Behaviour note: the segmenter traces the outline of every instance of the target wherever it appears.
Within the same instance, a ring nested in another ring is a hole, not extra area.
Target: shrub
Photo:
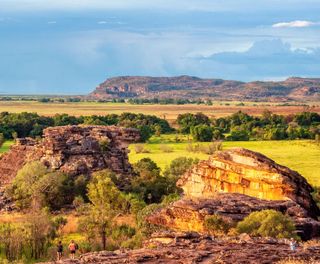
[[[247,233],[254,236],[270,237],[281,238],[285,238],[296,237],[295,233],[295,227],[292,221],[288,216],[284,215],[280,212],[273,210],[261,210],[263,211],[253,212],[242,221],[237,224],[237,231],[240,233]]]
[[[232,132],[231,130],[231,134],[227,137],[228,140],[237,141],[248,141],[249,139],[249,135],[248,131],[242,130],[233,130]]]
[[[210,155],[214,154],[217,151],[222,150],[222,143],[220,142],[215,142],[213,143],[212,143],[208,145],[204,145],[200,147],[200,151],[203,153]]]
[[[214,235],[224,235],[228,232],[232,225],[230,225],[232,224],[222,217],[218,215],[214,215],[207,217],[205,220],[204,225],[207,232]]]
[[[139,212],[138,213],[136,217],[137,225],[143,235],[149,235],[154,232],[160,229],[160,227],[155,225],[151,224],[146,220],[148,216],[149,216],[156,211],[164,207],[163,206],[162,204],[150,204],[144,208]]]
[[[167,145],[163,145],[165,144],[161,145],[160,146],[160,150],[165,153],[168,153],[173,152],[173,148]]]
[[[135,148],[134,146],[136,154],[143,153],[150,153],[150,151],[146,149],[144,145],[142,144],[137,144],[136,146],[135,144]]]
[[[106,137],[106,138],[103,139],[99,141],[99,144],[101,151],[106,152],[108,149],[109,145],[111,141],[110,139]]]
[[[198,126],[191,127],[191,134],[194,140],[196,141],[205,142],[209,142],[212,140],[213,136],[213,128],[208,125],[196,125]]]

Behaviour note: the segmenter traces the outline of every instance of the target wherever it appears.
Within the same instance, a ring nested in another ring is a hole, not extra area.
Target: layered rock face
[[[25,163],[37,160],[39,160],[49,168],[63,172],[71,176],[83,174],[89,174],[92,172],[108,168],[118,174],[125,176],[130,175],[132,171],[131,166],[128,161],[128,145],[132,142],[139,141],[139,133],[136,129],[122,128],[114,126],[64,126],[60,127],[54,127],[45,129],[43,139],[39,142],[29,139],[22,139],[18,140],[16,145],[12,146],[11,150],[0,158],[0,177],[1,185],[9,183],[15,176],[18,170],[22,168]]]
[[[296,202],[308,211],[310,215],[315,217],[320,215],[320,212],[312,198],[311,193],[313,189],[299,173],[276,163],[262,154],[241,148],[235,148],[230,150],[217,152],[206,161],[201,162],[180,178],[177,185],[183,189],[185,196],[199,198],[210,198],[221,192],[228,193],[239,193],[262,199],[271,200],[291,200]]]
[[[184,189],[184,198],[155,213],[148,218],[149,222],[157,225],[161,225],[175,230],[205,232],[204,223],[206,217],[216,214],[223,216],[228,221],[236,222],[241,220],[252,212],[267,209],[274,209],[287,214],[293,219],[302,238],[307,239],[313,237],[320,236],[320,224],[317,220],[320,212],[310,193],[313,189],[300,174],[276,163],[263,155],[246,149],[238,148],[230,150],[218,152],[206,161],[202,161],[181,177],[177,184]]]

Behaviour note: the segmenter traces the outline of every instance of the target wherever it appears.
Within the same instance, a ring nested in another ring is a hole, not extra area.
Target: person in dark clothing
[[[63,251],[63,246],[61,241],[60,240],[57,246],[57,259],[58,261],[61,260]]]

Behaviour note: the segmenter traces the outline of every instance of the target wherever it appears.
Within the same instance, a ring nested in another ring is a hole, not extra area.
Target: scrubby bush
[[[167,145],[163,144],[161,145],[160,146],[160,150],[165,153],[168,153],[173,152],[173,148]]]
[[[221,216],[215,214],[215,215],[210,216],[205,219],[204,225],[207,232],[213,235],[224,235],[228,232],[232,225],[231,222],[225,219]]]
[[[255,236],[269,237],[282,238],[286,238],[295,237],[295,226],[291,219],[288,216],[284,215],[280,212],[273,210],[263,210],[261,211],[253,212],[242,221],[237,224],[237,231],[240,233],[246,233]]]
[[[134,146],[134,147],[136,154],[145,153],[149,153],[151,152],[147,149],[145,147],[143,144],[138,144]]]
[[[136,217],[137,225],[141,233],[145,236],[147,236],[156,231],[160,229],[160,227],[149,223],[146,218],[156,211],[164,207],[163,206],[162,204],[150,204],[144,208],[139,212],[138,213]]]

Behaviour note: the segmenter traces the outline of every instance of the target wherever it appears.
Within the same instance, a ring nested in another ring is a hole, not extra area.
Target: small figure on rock
[[[297,244],[295,240],[292,238],[290,239],[290,243],[289,243],[291,251],[296,251]]]
[[[61,260],[63,251],[63,246],[61,241],[59,241],[57,247],[57,259],[58,261]]]
[[[77,250],[78,250],[78,245],[73,241],[75,240],[72,240],[68,247],[68,248],[70,252],[70,257],[71,259],[75,259],[75,255]]]

